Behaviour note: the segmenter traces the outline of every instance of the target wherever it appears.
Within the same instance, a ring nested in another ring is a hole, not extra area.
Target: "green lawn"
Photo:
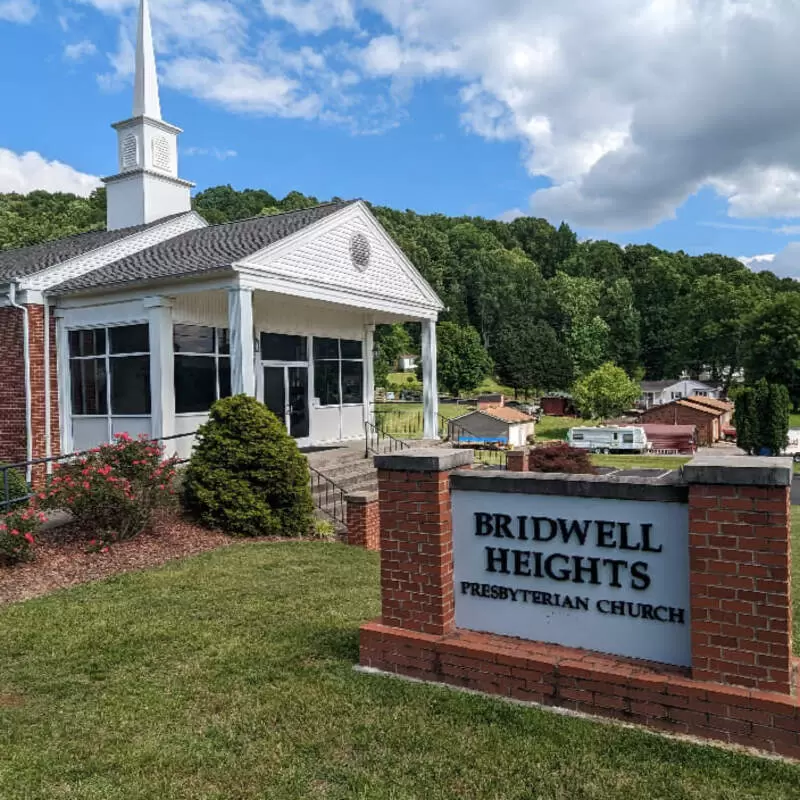
[[[789,428],[800,428],[800,414],[791,414],[789,421]]]
[[[800,767],[662,738],[435,687],[356,673],[358,625],[379,613],[378,555],[336,544],[286,543],[240,545],[152,570],[79,587],[0,610],[0,796],[5,800],[76,798],[83,800],[236,800],[314,798],[561,800],[702,800],[750,798],[785,800],[798,797]]]
[[[670,470],[677,469],[687,463],[690,459],[689,457],[673,456],[619,455],[598,455],[591,455],[592,464],[599,467],[616,467],[622,469],[646,468]]]

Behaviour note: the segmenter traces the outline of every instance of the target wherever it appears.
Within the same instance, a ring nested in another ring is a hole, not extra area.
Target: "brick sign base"
[[[443,479],[451,470],[468,465],[464,451],[441,451],[435,456],[430,450],[377,458],[381,517],[382,617],[361,627],[360,664],[382,671],[642,725],[665,732],[702,737],[800,759],[800,703],[796,691],[800,661],[792,658],[788,498],[789,473],[786,477],[773,460],[734,459],[723,467],[695,460],[685,471],[690,509],[690,558],[692,565],[692,668],[680,668],[544,643],[457,629],[453,623],[452,534]],[[714,540],[714,536],[742,538],[740,542]],[[719,563],[743,565],[733,569]]]

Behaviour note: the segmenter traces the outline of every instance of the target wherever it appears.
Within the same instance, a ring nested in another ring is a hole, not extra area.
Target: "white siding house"
[[[692,379],[680,379],[676,381],[667,380],[663,381],[648,381],[642,382],[641,387],[642,392],[639,403],[640,407],[646,409],[691,396],[701,396],[719,400],[722,394],[720,388]]]

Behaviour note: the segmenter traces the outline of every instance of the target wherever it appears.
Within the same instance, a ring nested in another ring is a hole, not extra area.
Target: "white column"
[[[151,430],[151,435],[155,440],[175,435],[174,362],[172,303],[168,298],[158,296],[144,297],[144,305],[148,315],[150,351]],[[167,456],[174,452],[175,442],[165,444]]]
[[[438,400],[436,320],[422,320],[421,350],[423,381],[423,438],[428,439],[438,439]]]
[[[363,374],[364,386],[364,422],[373,422],[374,385],[375,383],[374,374],[373,352],[374,342],[374,334],[375,326],[371,324],[364,325],[363,346],[363,364],[364,370]]]
[[[73,441],[71,398],[71,385],[68,332],[64,323],[63,310],[56,310],[54,314],[56,321],[56,342],[58,395],[57,404],[59,411],[60,445],[60,454],[66,454],[74,452]]]
[[[232,395],[244,394],[255,397],[256,391],[254,360],[253,307],[253,290],[240,287],[229,288],[228,298],[231,362]]]

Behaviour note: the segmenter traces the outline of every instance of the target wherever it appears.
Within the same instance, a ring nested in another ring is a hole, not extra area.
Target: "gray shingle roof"
[[[8,280],[28,276],[47,268],[84,254],[179,216],[181,213],[146,224],[110,231],[92,231],[22,248],[0,251],[0,280]]]
[[[346,201],[326,204],[311,208],[237,221],[189,231],[143,250],[96,270],[58,285],[51,291],[60,294],[96,287],[153,279],[175,277],[229,268],[233,264],[357,201]]]
[[[663,380],[659,381],[643,381],[641,384],[641,390],[644,392],[659,392],[680,382],[679,380]]]

